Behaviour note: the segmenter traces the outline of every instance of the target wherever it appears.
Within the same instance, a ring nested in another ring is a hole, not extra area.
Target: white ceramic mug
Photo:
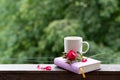
[[[64,52],[66,52],[66,54],[69,50],[73,50],[77,52],[78,51],[81,53],[86,53],[89,49],[89,43],[87,41],[83,41],[82,37],[72,36],[68,36],[70,37],[65,37],[64,40]],[[84,51],[82,51],[83,44],[86,44],[87,45],[87,49]]]

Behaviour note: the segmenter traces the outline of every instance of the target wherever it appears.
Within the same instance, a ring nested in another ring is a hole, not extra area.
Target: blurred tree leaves
[[[78,36],[85,37],[84,32],[82,30],[79,22],[75,20],[69,20],[65,19],[63,20],[58,20],[51,22],[51,24],[47,26],[44,30],[45,33],[43,33],[47,35],[43,35],[41,41],[39,43],[39,50],[43,52],[44,52],[43,55],[46,53],[46,54],[50,52],[49,51],[47,52],[46,52],[47,50],[45,49],[48,49],[53,52],[51,53],[53,54],[49,53],[52,54],[47,56],[60,56],[62,51],[63,51],[63,41],[65,36]]]
[[[0,63],[43,63],[47,60],[50,61],[51,59],[50,57],[54,58],[54,57],[63,55],[61,53],[63,50],[63,38],[66,36],[80,36],[84,38],[84,40],[88,40],[91,46],[89,51],[89,53],[84,55],[97,59],[101,60],[104,63],[120,63],[120,43],[119,45],[120,39],[120,1],[118,0],[0,0]],[[47,58],[42,59],[44,58],[43,57],[49,57]]]

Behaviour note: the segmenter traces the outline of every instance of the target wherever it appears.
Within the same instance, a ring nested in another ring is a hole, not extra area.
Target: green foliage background
[[[82,37],[90,43],[90,49],[88,53],[84,55],[90,57],[103,61],[101,62],[104,63],[114,63],[119,64],[120,62],[120,0],[0,0],[0,63],[52,63],[54,57],[63,55],[61,53],[63,50],[63,38],[67,36],[80,36]]]

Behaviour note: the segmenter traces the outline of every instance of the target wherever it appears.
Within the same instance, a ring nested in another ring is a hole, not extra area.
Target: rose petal
[[[39,64],[38,66],[37,64],[37,69],[41,69]]]
[[[82,61],[83,62],[87,62],[87,59],[83,58]]]
[[[51,70],[51,66],[46,66],[46,70]]]
[[[51,70],[51,66],[47,66],[45,67],[41,67],[41,70],[45,70],[50,71]]]

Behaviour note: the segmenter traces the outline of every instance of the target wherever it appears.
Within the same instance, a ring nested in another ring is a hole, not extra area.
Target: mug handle
[[[87,49],[83,52],[81,53],[86,53],[89,49],[89,43],[87,41],[83,41],[82,44],[87,44]]]

